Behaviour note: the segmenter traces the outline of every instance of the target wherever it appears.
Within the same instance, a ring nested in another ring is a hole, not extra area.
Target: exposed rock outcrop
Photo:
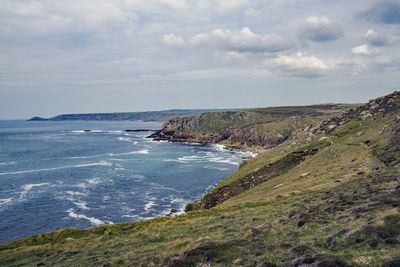
[[[309,129],[311,133],[327,133],[333,130],[339,126],[343,125],[353,119],[358,119],[365,120],[369,118],[375,119],[379,116],[382,116],[388,113],[394,112],[398,112],[400,109],[400,91],[396,91],[388,95],[371,100],[367,104],[359,106],[353,109],[350,109],[341,115],[322,121],[321,123]]]

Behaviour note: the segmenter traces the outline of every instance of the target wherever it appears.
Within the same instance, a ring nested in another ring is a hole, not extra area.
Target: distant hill
[[[139,121],[137,120],[146,121],[166,121],[172,118],[176,117],[180,117],[195,116],[205,112],[226,111],[226,109],[172,109],[174,110],[156,111],[134,112],[108,113],[98,113],[76,114],[62,114],[50,118],[34,117],[28,120],[31,121],[70,121],[74,120],[91,121]]]

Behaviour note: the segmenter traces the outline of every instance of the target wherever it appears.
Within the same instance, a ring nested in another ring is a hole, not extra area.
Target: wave
[[[123,218],[136,218],[140,220],[141,218],[142,220],[142,217],[138,215],[132,215],[127,214],[120,216]]]
[[[89,210],[91,209],[87,206],[87,202],[83,201],[70,201],[79,208],[85,210]]]
[[[231,158],[214,157],[210,157],[212,158],[208,158],[208,160],[209,162],[220,163],[228,164],[233,165],[240,165],[239,162],[238,162]]]
[[[148,202],[144,205],[144,209],[145,213],[149,213],[150,211],[154,210],[153,207],[157,205],[156,204],[154,201],[150,201]]]
[[[111,222],[105,222],[99,219],[93,217],[89,217],[83,214],[77,214],[73,208],[67,210],[69,217],[77,219],[83,219],[87,220],[94,225],[99,225],[108,223],[109,224],[114,224]]]
[[[124,133],[124,131],[118,130],[102,130],[96,129],[92,130],[88,129],[84,129],[80,130],[71,130],[66,132],[75,133],[105,133],[120,134]]]
[[[96,185],[100,183],[100,178],[96,177],[94,177],[92,178],[87,180],[87,183],[91,185]]]
[[[84,190],[85,190],[90,187],[93,187],[101,183],[101,179],[97,177],[93,177],[93,178],[88,179],[83,182],[78,183],[73,186],[76,187],[83,189]]]
[[[73,192],[75,193],[67,197],[63,197],[62,199],[70,202],[78,208],[84,210],[89,210],[91,209],[87,206],[87,202],[85,201],[73,198],[75,195],[81,196],[81,195],[79,192]],[[82,193],[82,195],[83,195],[86,196],[86,195]]]
[[[137,145],[139,142],[138,141],[134,141],[132,138],[122,137],[118,137],[117,139],[121,141],[133,143],[135,145]]]
[[[112,156],[118,156],[125,155],[140,154],[150,154],[150,151],[148,149],[144,149],[142,150],[134,151],[123,153],[110,153],[107,155]]]
[[[206,152],[205,154],[200,156],[198,155],[192,155],[188,156],[180,157],[176,159],[163,159],[163,161],[170,162],[188,163],[193,162],[205,162],[220,163],[232,165],[240,165],[239,161],[240,161],[237,157],[233,156],[229,157],[216,156],[215,153]]]
[[[87,194],[77,191],[66,191],[66,193],[72,196],[87,196]]]
[[[211,146],[217,150],[220,151],[225,151],[227,150],[225,145],[217,144],[212,144]]]
[[[214,150],[221,151],[229,151],[233,153],[242,157],[243,158],[252,158],[257,156],[257,153],[252,152],[248,151],[244,151],[237,149],[230,149],[225,146],[226,145],[216,144],[211,144],[212,147],[216,149]]]
[[[59,170],[63,169],[76,168],[90,167],[97,166],[106,166],[111,167],[113,164],[109,162],[105,161],[100,161],[100,162],[84,164],[81,164],[69,166],[65,166],[50,168],[41,169],[29,170],[20,171],[8,172],[0,173],[0,176],[7,175],[14,175],[30,173],[41,172]]]
[[[228,168],[224,168],[213,166],[204,166],[205,169],[211,169],[224,171],[229,170]]]
[[[11,198],[8,198],[4,199],[0,199],[0,205],[5,205],[11,203],[12,203],[13,199]]]
[[[39,183],[37,184],[26,184],[20,187],[23,189],[23,190],[20,195],[20,198],[24,198],[34,187],[39,187],[47,185],[49,185],[49,183]]]
[[[89,156],[80,156],[66,157],[69,159],[81,159],[96,158],[104,156],[111,156],[111,157],[123,155],[141,154],[148,154],[151,152],[147,149],[142,149],[144,150],[130,151],[132,152],[118,153],[111,153],[101,154]],[[119,159],[117,159],[110,159],[115,161]],[[139,142],[134,142],[134,144],[137,144]],[[124,161],[122,158],[121,161]]]
[[[0,166],[13,165],[19,163],[17,162],[0,162]]]
[[[84,159],[91,158],[95,158],[107,155],[108,154],[98,154],[100,155],[85,156],[80,156],[66,157],[68,159]]]

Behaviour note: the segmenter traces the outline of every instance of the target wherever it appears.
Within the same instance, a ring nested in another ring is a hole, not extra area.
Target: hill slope
[[[396,92],[313,125],[294,129],[287,138],[241,166],[237,173],[224,181],[202,199],[190,205],[192,211],[177,217],[164,217],[142,222],[102,226],[85,230],[68,229],[46,234],[38,235],[0,246],[0,265],[7,266],[182,266],[399,266],[400,256],[400,93]],[[219,200],[213,204],[209,199]]]

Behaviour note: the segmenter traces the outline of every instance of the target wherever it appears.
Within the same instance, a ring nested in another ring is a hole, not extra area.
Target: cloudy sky
[[[256,107],[337,102],[359,102],[400,89],[400,0],[394,0],[215,0],[0,0],[0,119],[27,118],[34,115],[49,116],[65,113],[158,110],[173,108],[223,108]]]

